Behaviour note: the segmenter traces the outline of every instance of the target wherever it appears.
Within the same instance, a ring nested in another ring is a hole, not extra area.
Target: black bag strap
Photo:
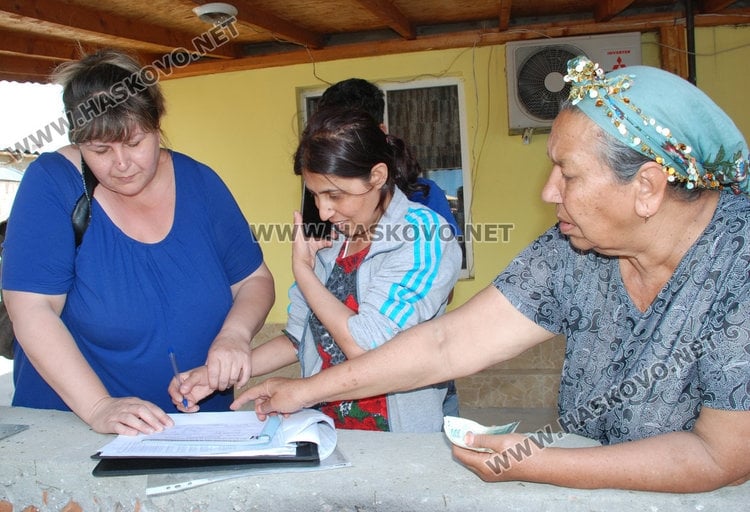
[[[98,183],[98,181],[83,158],[81,159],[82,173],[82,177],[84,188],[84,192],[77,201],[72,213],[71,219],[75,236],[75,243],[77,248],[81,244],[83,236],[89,224],[91,217],[91,200],[93,196],[93,191]]]

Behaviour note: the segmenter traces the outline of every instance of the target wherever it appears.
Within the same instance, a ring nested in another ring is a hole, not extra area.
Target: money
[[[466,435],[469,431],[475,434],[486,434],[495,435],[513,433],[519,424],[518,421],[503,425],[484,426],[472,420],[451,416],[444,416],[444,431],[450,442],[458,446],[468,449],[481,452],[492,452],[492,450],[487,448],[470,447],[466,445],[465,440]]]

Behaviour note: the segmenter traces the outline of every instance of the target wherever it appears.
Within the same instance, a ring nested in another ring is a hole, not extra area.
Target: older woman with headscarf
[[[378,350],[303,381],[268,380],[243,396],[256,399],[256,410],[286,412],[325,400],[356,397],[410,388],[464,376],[513,357],[561,332],[568,338],[559,396],[559,428],[601,441],[603,446],[576,449],[542,448],[538,438],[519,435],[466,435],[469,446],[492,450],[486,454],[454,446],[454,456],[487,481],[522,480],[585,488],[617,488],[680,492],[704,491],[746,481],[750,475],[750,275],[748,147],[735,125],[706,95],[684,80],[663,70],[641,66],[604,75],[593,63],[581,58],[570,62],[571,99],[554,122],[547,149],[554,166],[541,197],[556,206],[559,222],[527,247],[485,290],[446,316],[410,329]]]

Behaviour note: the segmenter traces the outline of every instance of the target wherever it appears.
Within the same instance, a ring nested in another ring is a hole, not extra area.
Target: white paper
[[[277,421],[281,418],[281,424],[270,439],[260,436],[267,423],[260,421],[254,411],[218,412],[170,414],[176,425],[163,432],[150,435],[125,436],[120,435],[100,450],[100,457],[241,457],[273,455],[296,455],[296,442],[311,442],[317,444],[320,460],[326,459],[336,447],[336,432],[331,418],[316,410],[306,409],[286,417],[270,418],[266,421]]]

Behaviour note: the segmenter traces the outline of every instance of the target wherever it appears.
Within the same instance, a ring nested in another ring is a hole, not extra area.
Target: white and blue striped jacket
[[[448,296],[458,279],[463,254],[446,220],[425,206],[410,201],[397,188],[376,229],[370,249],[357,274],[357,296],[360,311],[349,319],[349,329],[352,336],[363,349],[370,350],[383,344],[405,329],[440,315],[445,311]],[[443,423],[442,407],[446,388],[440,385],[402,393],[388,394],[389,427],[392,432],[417,432],[440,431]],[[298,356],[304,377],[319,373],[322,364],[308,327],[311,312],[296,283],[290,289],[286,332],[299,343]],[[345,238],[340,236],[331,247],[318,251],[315,272],[321,282],[326,283]]]

